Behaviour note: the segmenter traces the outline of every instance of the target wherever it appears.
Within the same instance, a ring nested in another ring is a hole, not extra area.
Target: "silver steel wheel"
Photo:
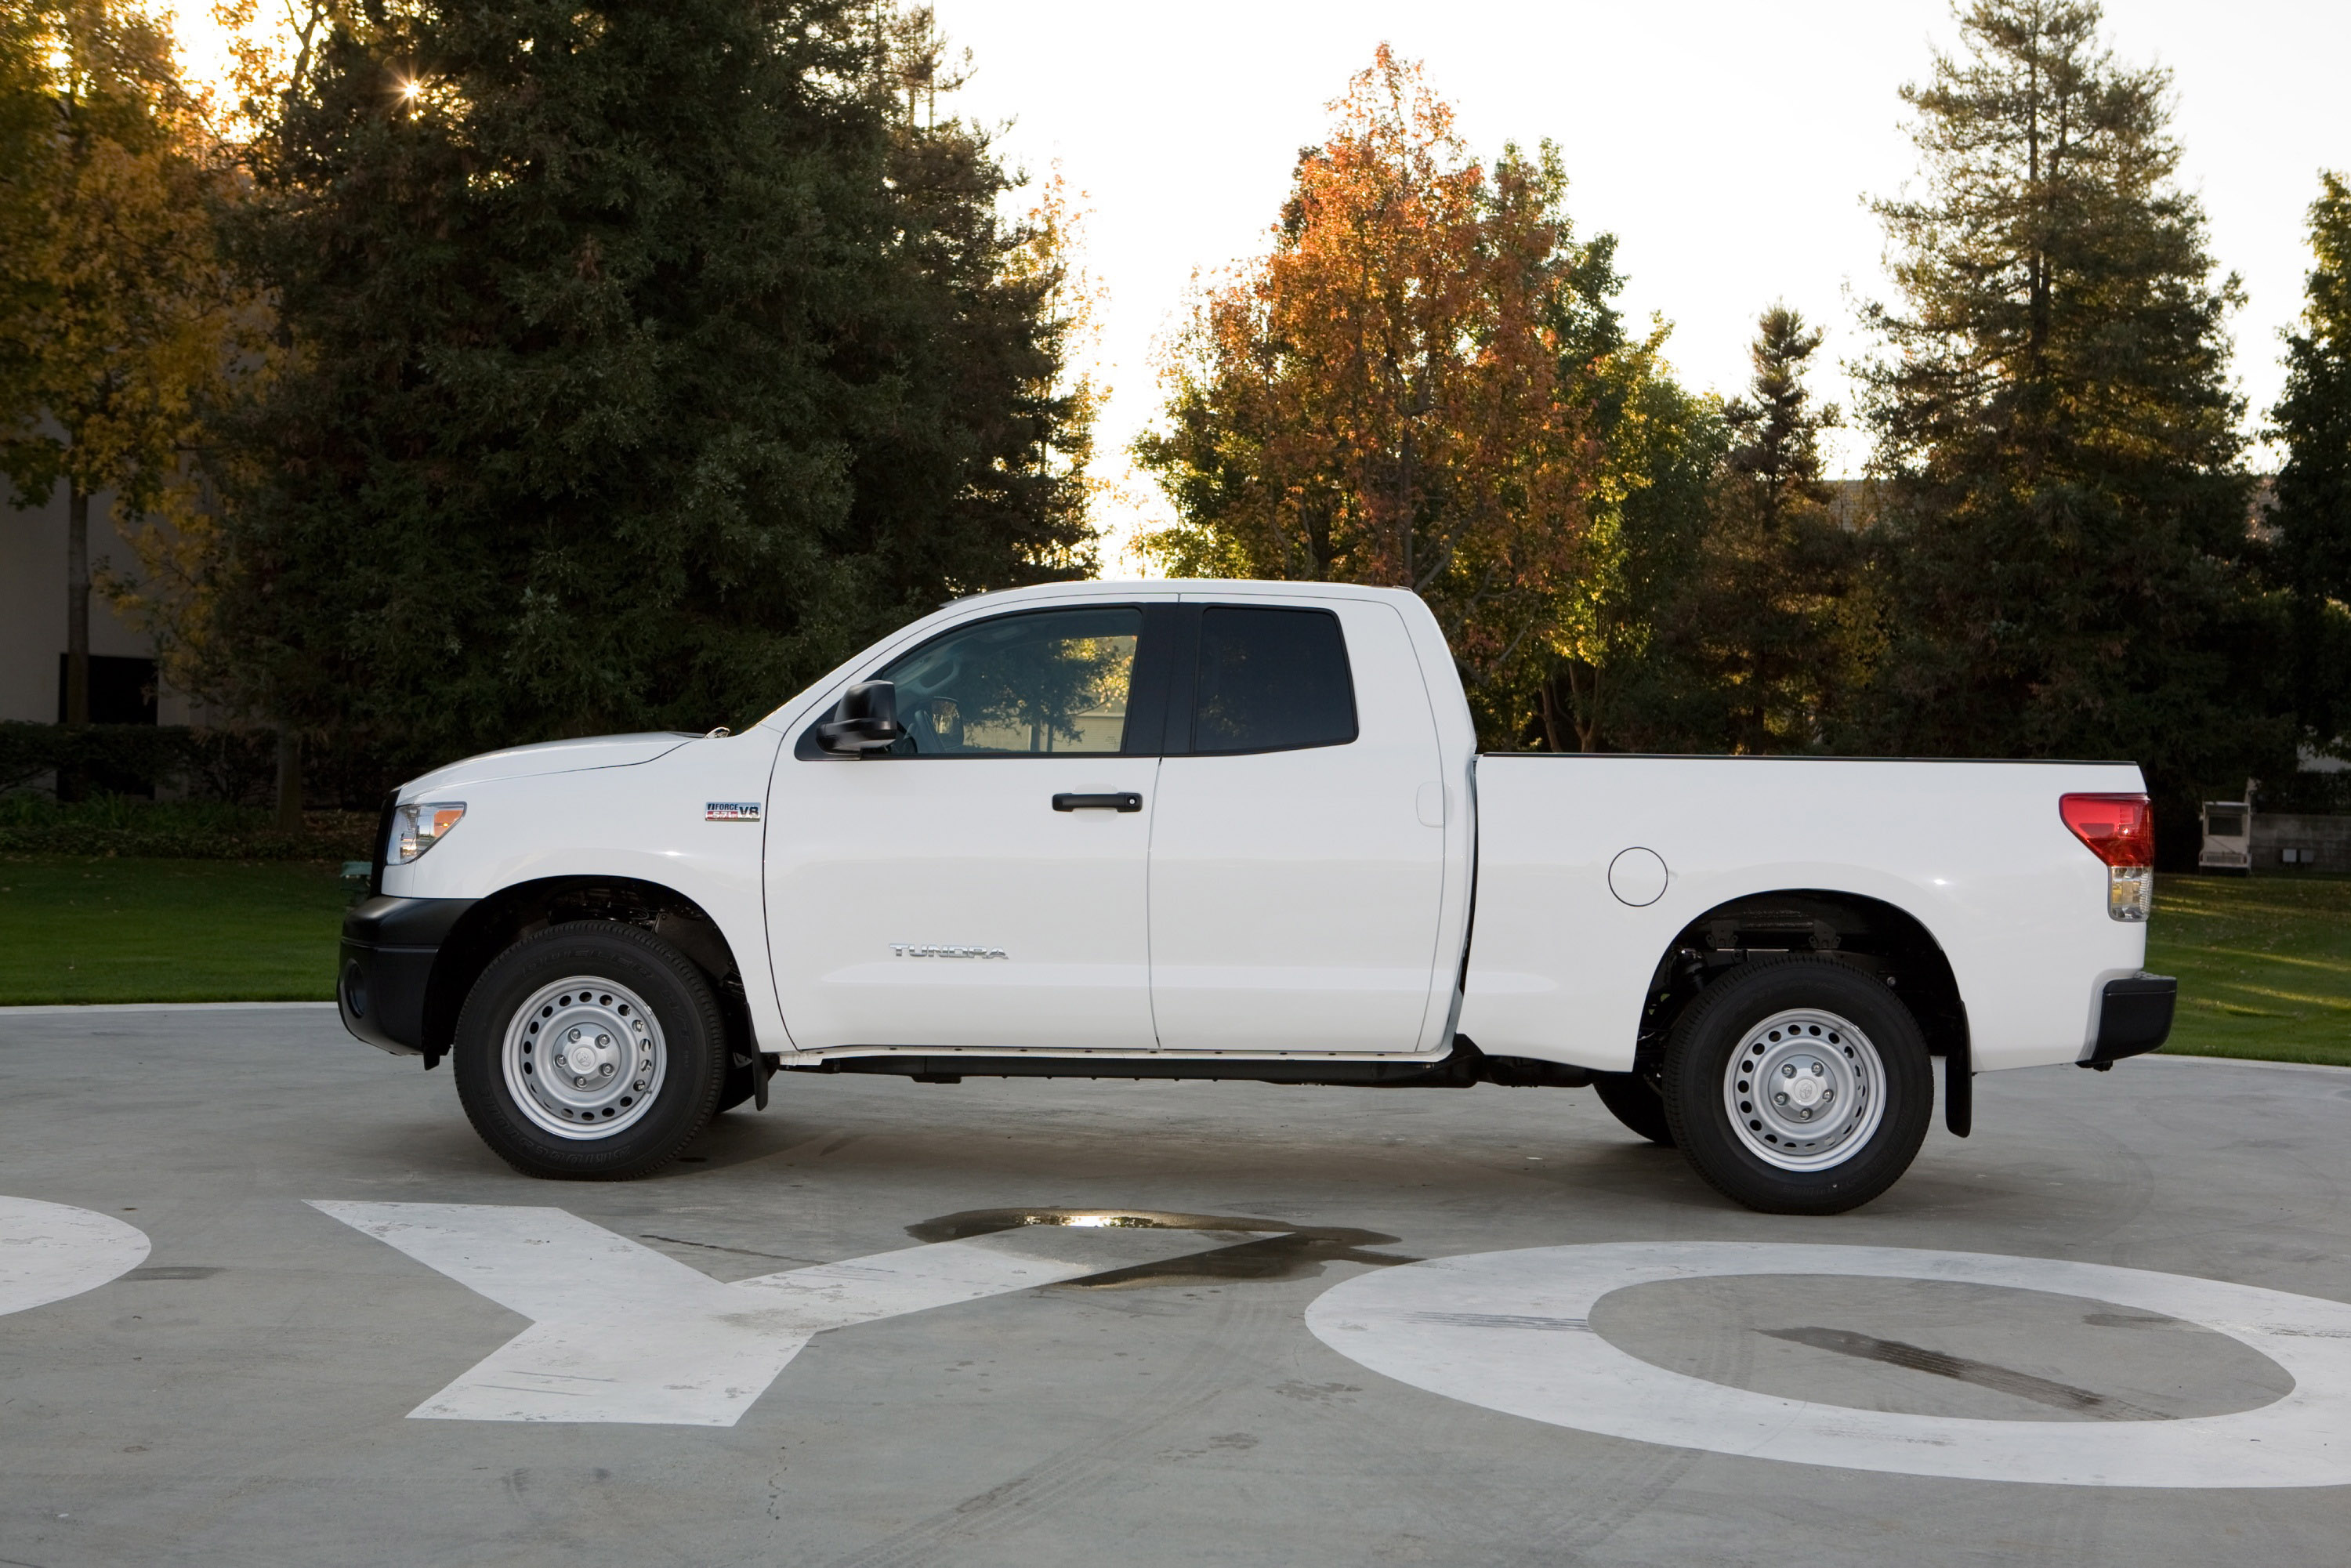
[[[574,976],[541,988],[509,1019],[501,1056],[506,1082],[515,1103],[536,1126],[559,1137],[584,1141],[609,1137],[643,1117],[662,1087],[667,1057],[659,1023],[637,994],[601,977]]]
[[[1885,1071],[1878,1052],[1864,1032],[1848,1020],[1822,1009],[1803,1009],[1780,1012],[1750,1029],[1726,1069],[1722,1091],[1732,1127],[1748,1151],[1770,1165],[1788,1171],[1815,1171],[1833,1167],[1856,1154],[1876,1131],[1884,1113]]]

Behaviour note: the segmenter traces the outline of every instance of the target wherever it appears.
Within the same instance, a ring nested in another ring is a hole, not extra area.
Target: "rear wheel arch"
[[[1783,889],[1748,894],[1719,904],[1685,925],[1663,954],[1652,977],[1642,1016],[1635,1071],[1656,1073],[1675,1022],[1708,987],[1745,971],[1757,959],[1802,953],[1834,957],[1883,982],[1912,1015],[1933,1054],[1965,1061],[1970,1037],[1965,1004],[1948,958],[1926,925],[1909,912],[1881,899],[1838,890]]]

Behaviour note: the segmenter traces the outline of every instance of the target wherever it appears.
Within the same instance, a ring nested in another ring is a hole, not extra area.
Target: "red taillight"
[[[2154,856],[2153,819],[2149,797],[2144,794],[2064,794],[2060,800],[2061,814],[2068,829],[2109,866],[2152,866]]]

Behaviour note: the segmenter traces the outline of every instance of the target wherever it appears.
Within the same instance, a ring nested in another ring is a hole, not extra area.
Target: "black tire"
[[[704,973],[676,947],[636,927],[609,922],[578,922],[553,926],[516,944],[491,963],[467,996],[452,1050],[454,1076],[469,1121],[491,1149],[523,1174],[545,1178],[624,1180],[652,1175],[674,1160],[715,1115],[730,1064],[725,1015]],[[589,1067],[581,1119],[558,1134],[556,1094],[569,1092],[535,1066],[553,1061],[559,1077],[568,1076],[554,1030],[537,1038],[541,1019],[558,1027],[572,1018],[602,1019],[612,1034],[644,1021],[639,1034],[606,1054],[630,1065],[617,1076]],[[549,1088],[525,1106],[513,1085],[535,1082]],[[631,1074],[642,1072],[650,1092],[626,1099]],[[508,1072],[509,1034],[515,1037],[517,1071]],[[610,1131],[598,1131],[605,1115],[618,1117]]]
[[[1708,987],[1677,1020],[1666,1051],[1662,1102],[1677,1145],[1700,1176],[1729,1198],[1764,1213],[1813,1215],[1843,1213],[1879,1197],[1907,1170],[1921,1145],[1931,1118],[1935,1082],[1926,1041],[1907,1009],[1883,985],[1855,967],[1827,957],[1795,956],[1751,961],[1741,973]],[[1764,1076],[1733,1074],[1734,1061],[1762,1067]],[[1790,1095],[1765,1094],[1764,1082],[1790,1085]],[[1836,1103],[1829,1084],[1844,1084],[1843,1104]],[[1797,1127],[1797,1115],[1818,1116],[1818,1123]]]
[[[1676,1144],[1659,1090],[1652,1080],[1635,1073],[1594,1073],[1591,1084],[1603,1104],[1625,1128],[1656,1145],[1671,1148]]]

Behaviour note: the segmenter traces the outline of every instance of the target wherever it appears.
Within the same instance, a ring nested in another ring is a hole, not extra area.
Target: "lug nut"
[[[1788,1096],[1784,1093],[1775,1093],[1774,1098],[1775,1103],[1784,1105],[1788,1103]]]
[[[601,1069],[601,1075],[608,1077],[612,1076],[616,1070],[614,1064],[607,1062]]]
[[[581,1030],[576,1027],[569,1030],[568,1038],[570,1041],[579,1041],[581,1038]]]

